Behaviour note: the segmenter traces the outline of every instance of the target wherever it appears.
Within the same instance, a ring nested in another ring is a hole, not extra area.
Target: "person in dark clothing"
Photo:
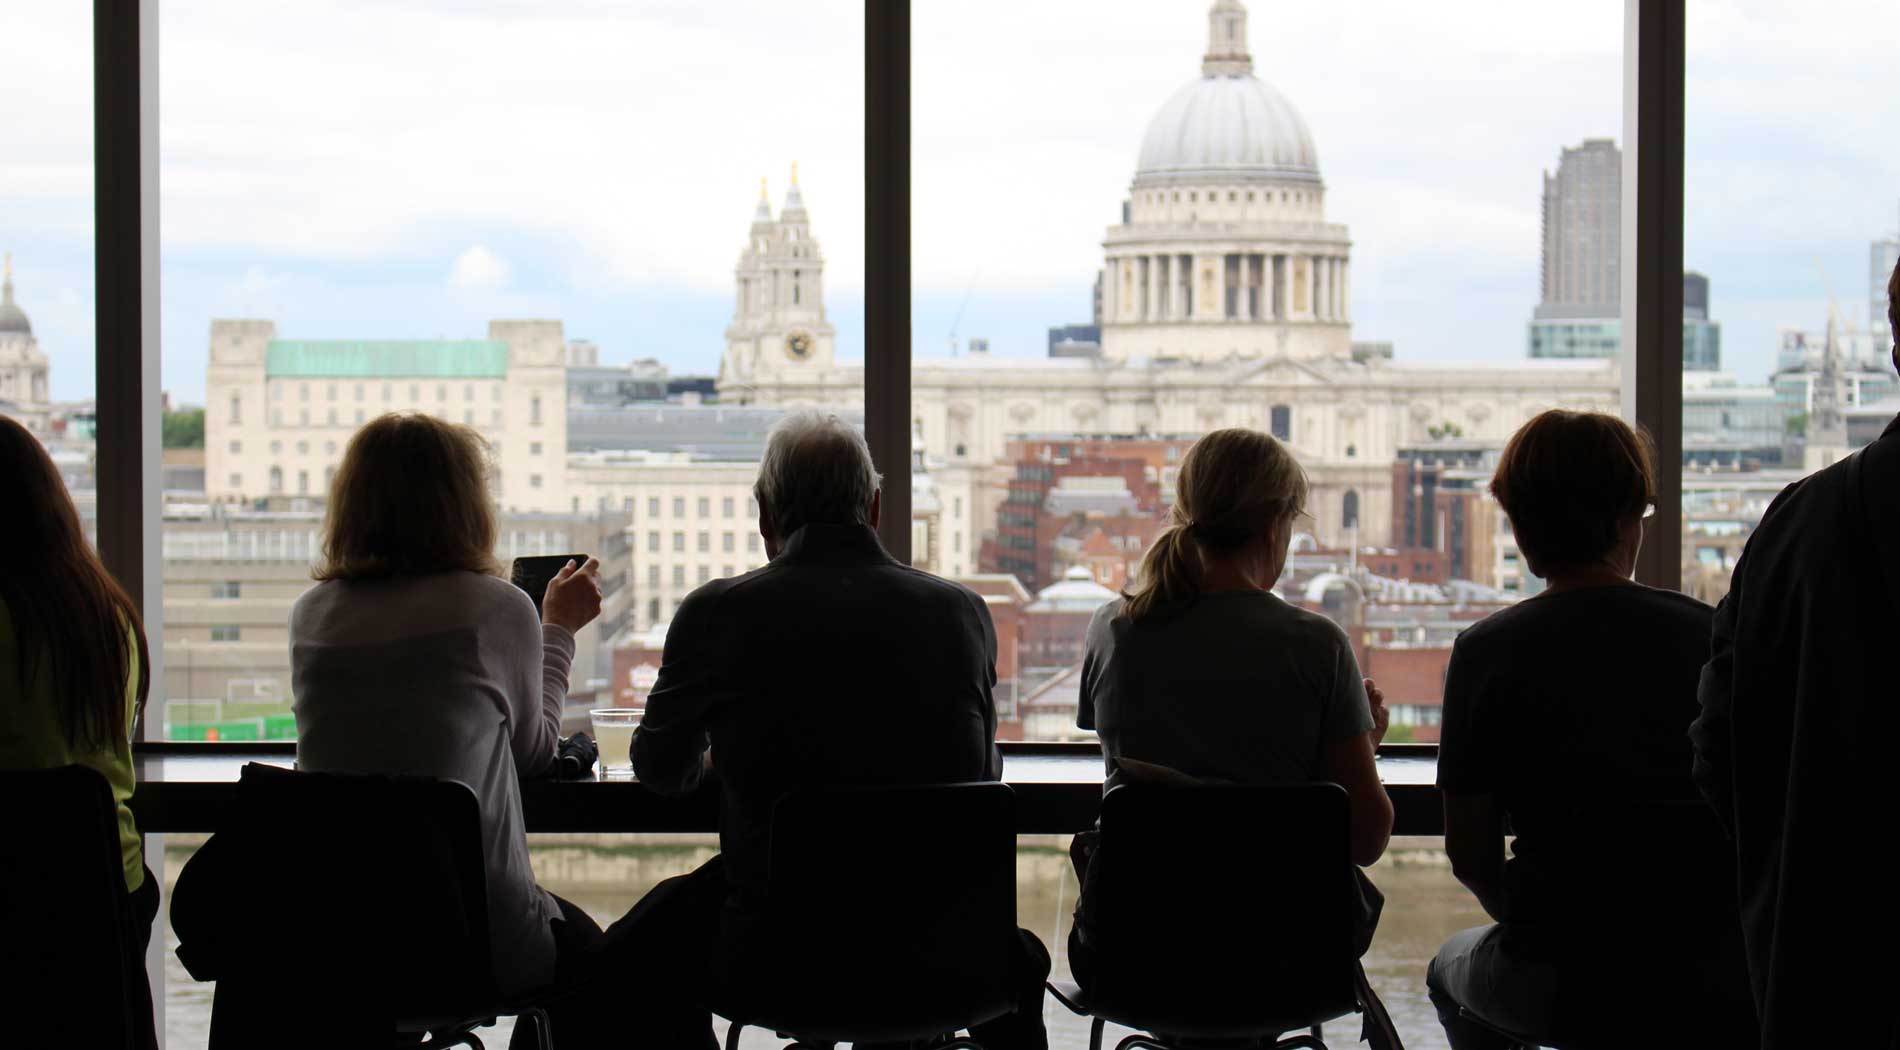
[[[1687,730],[1695,714],[1695,683],[1706,652],[1711,610],[1693,598],[1636,584],[1630,578],[1655,494],[1653,454],[1646,440],[1611,416],[1549,410],[1523,426],[1505,447],[1490,489],[1509,517],[1523,556],[1546,590],[1467,629],[1455,642],[1447,673],[1438,772],[1445,808],[1446,846],[1454,871],[1496,923],[1455,934],[1428,967],[1428,989],[1454,1050],[1513,1046],[1497,1029],[1566,1046],[1619,1027],[1693,1022],[1681,1035],[1695,1045],[1751,1046],[1754,1021],[1743,990],[1737,914],[1723,890],[1732,868],[1711,814],[1695,794]],[[1516,836],[1507,860],[1506,831]]]
[[[713,768],[722,797],[721,855],[697,871],[661,883],[606,935],[629,955],[602,963],[608,972],[633,973],[636,983],[676,982],[677,996],[657,996],[621,1017],[635,1047],[714,1047],[706,1000],[713,975],[758,952],[783,952],[785,946],[758,943],[773,803],[796,789],[840,785],[904,785],[1001,779],[994,702],[996,639],[986,604],[973,591],[893,560],[878,541],[879,481],[861,434],[835,417],[807,412],[782,419],[769,437],[757,487],[759,527],[771,561],[756,571],[700,587],[683,601],[669,628],[662,665],[633,744],[632,761],[641,783],[665,795],[690,793]],[[1018,989],[1017,1010],[971,1032],[990,1050],[1045,1049],[1041,1001],[1050,958],[1038,939],[1023,931],[1011,980]]]
[[[1766,1048],[1855,1045],[1900,1046],[1900,1026],[1882,1008],[1900,971],[1891,948],[1900,932],[1900,918],[1862,884],[1861,870],[1878,879],[1880,853],[1865,850],[1869,836],[1881,836],[1875,806],[1891,790],[1885,743],[1891,737],[1896,665],[1891,647],[1900,610],[1900,420],[1895,420],[1871,445],[1783,490],[1750,537],[1715,616],[1711,657],[1701,676],[1701,715],[1693,727],[1696,780],[1733,836],[1749,972]],[[1888,287],[1890,324],[1900,334],[1900,267]],[[1836,419],[1810,419],[1809,442],[1821,442]]]
[[[1376,863],[1389,841],[1394,811],[1376,771],[1375,753],[1389,721],[1381,694],[1358,670],[1350,640],[1335,622],[1282,600],[1272,589],[1284,567],[1294,522],[1304,509],[1308,482],[1293,455],[1270,435],[1233,427],[1206,434],[1183,456],[1169,523],[1149,547],[1131,592],[1099,609],[1088,628],[1076,724],[1099,733],[1106,767],[1105,792],[1125,782],[1270,784],[1325,780],[1341,784],[1351,801],[1350,857],[1358,867]],[[1096,834],[1084,832],[1070,850],[1081,886],[1069,948],[1072,973],[1086,990],[1103,964],[1096,945],[1104,937],[1089,871],[1100,851]],[[1384,898],[1356,869],[1353,877],[1361,905],[1354,933],[1360,955],[1370,946]]]

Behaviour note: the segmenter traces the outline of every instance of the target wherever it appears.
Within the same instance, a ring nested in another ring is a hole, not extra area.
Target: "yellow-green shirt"
[[[8,607],[0,600],[0,769],[24,770],[54,768],[77,763],[97,770],[107,779],[116,805],[125,884],[128,892],[138,889],[145,879],[140,837],[128,804],[135,784],[129,737],[120,737],[108,747],[90,750],[69,747],[54,700],[49,661],[43,654],[36,664],[36,673],[25,696],[21,695],[21,650]],[[127,726],[136,703],[139,667],[136,643],[132,644],[126,688]]]

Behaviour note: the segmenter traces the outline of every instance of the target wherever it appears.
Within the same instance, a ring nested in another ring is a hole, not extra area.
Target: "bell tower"
[[[829,370],[833,360],[835,328],[826,320],[823,293],[823,255],[813,235],[793,164],[787,196],[775,218],[763,179],[746,246],[735,269],[735,307],[717,383],[721,400],[745,404],[769,398],[769,390],[782,381]]]

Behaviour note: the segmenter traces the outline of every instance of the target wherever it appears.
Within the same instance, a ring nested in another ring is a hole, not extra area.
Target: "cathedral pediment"
[[[1277,356],[1248,363],[1230,375],[1228,381],[1230,386],[1255,388],[1268,387],[1282,388],[1303,386],[1314,387],[1333,387],[1338,385],[1338,377],[1314,366],[1311,362],[1284,356]]]

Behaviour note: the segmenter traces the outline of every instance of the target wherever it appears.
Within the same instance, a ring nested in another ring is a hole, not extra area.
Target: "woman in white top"
[[[1302,468],[1277,440],[1257,431],[1233,427],[1208,433],[1181,460],[1170,519],[1145,556],[1131,592],[1099,610],[1088,629],[1078,708],[1078,726],[1098,732],[1108,769],[1106,788],[1133,778],[1254,784],[1324,780],[1342,784],[1350,799],[1352,860],[1363,867],[1381,857],[1390,835],[1394,811],[1374,766],[1375,749],[1387,726],[1386,712],[1376,687],[1360,676],[1348,637],[1332,620],[1282,601],[1272,589],[1283,571],[1294,521],[1303,513],[1308,486]],[[1092,955],[1088,932],[1091,900],[1085,870],[1090,848],[1086,835],[1073,851],[1084,885],[1070,942],[1073,971],[1085,986]],[[1359,934],[1363,953],[1377,919],[1378,893],[1362,880],[1368,903]]]
[[[548,585],[539,619],[528,595],[498,575],[485,443],[473,430],[419,414],[396,414],[376,418],[353,436],[331,486],[317,585],[298,600],[291,614],[290,635],[298,765],[309,770],[424,775],[467,783],[479,799],[495,976],[505,994],[545,986],[566,975],[600,938],[599,927],[584,913],[536,886],[530,864],[517,782],[545,774],[555,762],[575,632],[598,615],[601,599],[597,560],[567,567]]]

